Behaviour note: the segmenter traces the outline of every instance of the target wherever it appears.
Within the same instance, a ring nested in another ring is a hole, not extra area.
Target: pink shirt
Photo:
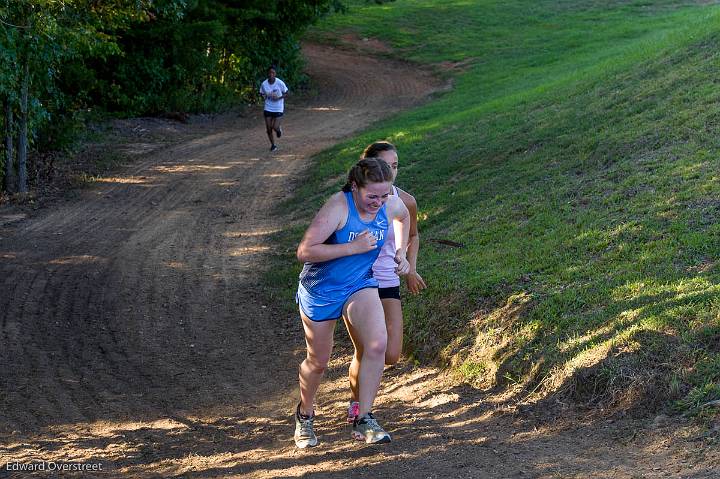
[[[389,224],[386,238],[378,257],[373,266],[373,276],[377,279],[380,288],[396,287],[400,285],[400,277],[394,272],[397,265],[394,260],[396,249],[394,237],[394,229],[393,224]],[[393,184],[392,191],[393,196],[398,196],[397,188]]]

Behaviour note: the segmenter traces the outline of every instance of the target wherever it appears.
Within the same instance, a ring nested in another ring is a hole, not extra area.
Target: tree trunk
[[[9,96],[5,98],[4,103],[5,145],[5,164],[4,189],[9,193],[14,193],[16,189],[16,182],[14,162],[15,158],[14,152],[13,133],[13,118],[12,103]]]
[[[28,136],[28,94],[30,74],[29,69],[29,61],[26,57],[23,72],[20,103],[20,108],[21,112],[20,117],[18,137],[18,191],[24,193],[28,191],[27,164]]]

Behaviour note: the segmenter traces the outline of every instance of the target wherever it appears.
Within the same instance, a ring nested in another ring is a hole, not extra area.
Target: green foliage
[[[11,102],[15,115],[21,117],[23,111],[27,111],[27,138],[22,129],[12,133],[19,135],[17,143],[33,146],[47,146],[55,148],[67,143],[68,139],[65,135],[76,116],[76,110],[71,109],[72,101],[58,87],[57,78],[64,65],[88,52],[112,51],[113,39],[98,30],[98,26],[119,25],[131,19],[144,17],[147,13],[144,2],[127,0],[104,2],[102,6],[88,0],[65,1],[39,0],[19,2],[5,0],[0,3],[0,23],[4,31],[0,38],[0,49],[3,53],[0,59],[3,65],[13,64],[12,68],[3,68],[0,74],[0,97]],[[23,82],[29,86],[27,104],[23,101],[20,93]],[[22,174],[19,181],[24,185]]]
[[[303,80],[298,38],[308,25],[340,4],[333,0],[297,1],[264,1],[252,0],[236,1],[196,0],[187,4],[181,14],[160,12],[146,22],[138,22],[123,30],[119,46],[121,54],[97,59],[73,67],[77,72],[91,69],[93,81],[84,87],[89,101],[106,109],[131,114],[152,114],[165,111],[205,111],[226,108],[236,101],[255,101],[257,84],[264,76],[267,68],[272,63],[278,64],[279,76],[295,86]]]
[[[18,113],[21,65],[28,65],[30,74],[29,129],[31,146],[44,149],[62,148],[71,144],[88,111],[100,109],[120,116],[150,114],[172,111],[210,111],[228,108],[238,102],[256,100],[257,81],[262,78],[270,62],[279,64],[279,75],[295,86],[303,80],[298,38],[307,26],[329,11],[343,8],[338,0],[253,0],[231,1],[207,0],[114,0],[103,2],[88,0],[34,0],[28,1],[0,0],[0,98],[10,100]]]
[[[352,15],[332,17],[311,34],[320,38],[350,29],[364,37],[376,37],[394,46],[400,56],[418,62],[453,67],[454,88],[427,105],[379,124],[366,133],[318,156],[308,180],[287,205],[311,211],[330,190],[323,183],[348,168],[364,145],[381,137],[397,144],[401,159],[399,182],[418,198],[422,241],[419,268],[431,287],[418,298],[406,298],[405,312],[408,347],[414,357],[443,360],[480,386],[515,385],[527,392],[547,393],[566,391],[573,378],[592,377],[596,384],[627,385],[637,393],[680,398],[694,390],[683,408],[714,398],[718,363],[706,356],[720,313],[720,232],[718,226],[717,135],[720,99],[715,83],[720,67],[719,8],[688,2],[525,2],[401,1],[374,7],[359,0],[351,5]],[[455,249],[432,241],[446,238],[466,245]]]

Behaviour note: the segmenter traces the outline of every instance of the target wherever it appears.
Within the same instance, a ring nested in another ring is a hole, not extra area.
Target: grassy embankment
[[[316,157],[311,171],[286,206],[307,217],[342,182],[339,176],[355,161],[364,144],[383,137],[397,144],[402,162],[398,182],[419,200],[422,246],[419,270],[430,286],[426,293],[406,301],[407,352],[420,360],[438,358],[478,387],[510,387],[518,398],[557,395],[597,405],[657,407],[669,404],[682,411],[696,412],[709,401],[720,399],[720,91],[720,7],[663,1],[576,2],[572,1],[459,1],[399,0],[382,6],[355,1],[349,14],[330,17],[310,35],[327,41],[348,32],[385,41],[394,49],[393,55],[426,65],[461,61],[463,70],[454,72],[454,88],[423,107],[377,124],[369,131]],[[307,222],[279,234],[287,248],[270,280],[290,299],[299,265],[292,263],[292,252]],[[443,238],[464,244],[455,248],[433,241]]]

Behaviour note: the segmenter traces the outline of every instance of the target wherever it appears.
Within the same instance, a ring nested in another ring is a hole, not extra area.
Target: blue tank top
[[[352,292],[358,288],[356,286],[370,279],[377,285],[376,281],[372,277],[372,266],[377,258],[386,238],[388,229],[388,221],[385,204],[381,207],[373,220],[366,222],[361,219],[354,203],[351,192],[344,192],[345,197],[348,207],[348,215],[345,225],[341,229],[334,232],[324,243],[329,244],[341,244],[350,242],[363,231],[368,230],[377,240],[377,247],[373,250],[360,254],[346,256],[323,262],[313,263],[307,262],[299,276],[301,284],[307,291],[316,296],[334,299]]]

